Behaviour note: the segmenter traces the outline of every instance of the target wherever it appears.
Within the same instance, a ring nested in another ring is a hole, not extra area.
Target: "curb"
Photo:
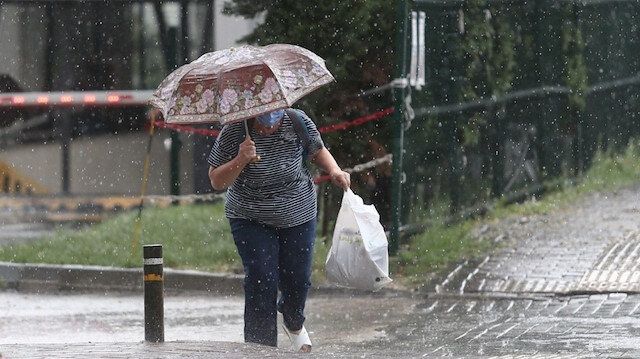
[[[143,292],[143,273],[142,268],[124,268],[100,266],[35,264],[0,262],[0,290],[7,289],[28,292],[107,292]],[[242,296],[244,275],[225,273],[215,273],[190,270],[178,270],[164,267],[164,288],[166,292],[174,293],[185,292],[201,292],[223,296],[235,295]],[[388,287],[375,292],[365,291],[322,284],[312,286],[309,294],[333,294],[363,296],[413,296],[420,294],[413,291]]]
[[[96,266],[72,265],[26,264],[0,262],[0,288],[31,292],[84,291],[98,291],[102,292],[117,291],[143,291],[143,275],[142,268],[123,268]],[[164,268],[164,289],[169,292],[190,291],[202,291],[219,295],[242,295],[242,285],[244,276],[224,273],[211,273],[196,271]]]

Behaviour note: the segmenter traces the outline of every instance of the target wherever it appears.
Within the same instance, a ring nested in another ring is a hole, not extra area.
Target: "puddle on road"
[[[144,305],[142,296],[124,295],[77,295],[25,294],[13,292],[0,292],[0,344],[41,343],[125,342],[136,342],[144,340]],[[241,298],[199,297],[186,297],[166,296],[165,301],[165,337],[167,341],[184,340],[207,340],[242,341],[242,314],[243,306]]]
[[[15,292],[0,292],[0,344],[115,342],[138,342],[144,339],[144,317],[143,296],[123,294],[119,295],[30,294]],[[401,322],[417,303],[414,299],[377,296],[350,296],[342,294],[310,296],[306,310],[307,320],[306,325],[316,345],[335,343],[357,343],[369,340],[378,340],[386,335],[384,329],[388,325]],[[165,341],[220,341],[243,342],[243,315],[244,303],[242,297],[218,297],[202,295],[165,296]],[[288,346],[288,340],[282,332],[279,337],[280,346]]]

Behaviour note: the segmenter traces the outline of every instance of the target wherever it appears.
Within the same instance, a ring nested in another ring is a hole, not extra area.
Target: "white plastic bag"
[[[383,228],[379,221],[379,214],[373,205],[365,205],[361,197],[355,194],[349,189],[344,194],[333,235],[332,244],[326,262],[326,275],[329,282],[337,285],[359,289],[376,291],[392,281],[388,274],[388,242]]]

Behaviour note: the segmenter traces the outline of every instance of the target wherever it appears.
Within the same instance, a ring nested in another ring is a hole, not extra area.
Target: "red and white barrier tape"
[[[387,116],[394,112],[394,108],[386,108],[388,109],[381,110],[368,115],[363,116],[350,121],[347,121],[326,126],[322,127],[318,129],[320,133],[326,133],[339,131],[344,130],[350,127],[359,126],[372,121],[378,120]]]
[[[144,196],[145,202],[157,205],[168,205],[173,203],[186,204],[191,204],[199,202],[209,202],[224,199],[224,193],[212,193],[210,194],[206,194],[198,195],[194,194],[188,195],[148,195]],[[392,161],[392,155],[389,154],[382,157],[357,165],[352,168],[345,169],[346,172],[351,173],[361,172],[367,169],[375,167],[383,163],[390,162]],[[325,175],[323,176],[318,176],[313,179],[314,183],[318,184],[330,180],[330,176]]]
[[[345,130],[351,127],[362,125],[369,122],[378,120],[391,114],[395,110],[392,108],[388,108],[355,119],[350,121],[346,121],[318,128],[319,133],[327,133]],[[184,125],[174,124],[170,124],[163,121],[154,121],[154,127],[170,129],[177,132],[184,133],[201,135],[211,137],[217,137],[220,131],[209,129],[202,129]]]
[[[363,171],[377,166],[383,163],[390,162],[392,161],[392,154],[388,154],[384,156],[365,163],[359,164],[351,168],[344,169],[345,172],[352,173],[362,172]],[[314,178],[314,183],[317,184],[331,180],[331,177],[328,175],[321,175],[323,176],[318,176]]]

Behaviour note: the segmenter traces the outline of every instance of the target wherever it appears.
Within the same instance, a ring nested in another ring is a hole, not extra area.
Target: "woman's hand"
[[[342,171],[331,154],[327,149],[323,147],[313,156],[312,161],[318,165],[327,173],[329,173],[332,183],[346,191],[350,186],[350,174],[344,171]]]
[[[250,139],[252,138],[248,137],[239,145],[238,157],[243,164],[247,164],[252,162],[256,160],[257,156],[255,143]]]
[[[341,188],[345,191],[350,188],[350,174],[340,169],[335,169],[337,170],[333,170],[330,174],[331,180],[333,184]]]
[[[212,187],[216,190],[223,190],[229,187],[237,178],[246,166],[250,163],[260,159],[258,155],[257,157],[255,144],[248,136],[239,146],[238,154],[234,159],[218,167],[210,167],[209,172],[209,176]]]

